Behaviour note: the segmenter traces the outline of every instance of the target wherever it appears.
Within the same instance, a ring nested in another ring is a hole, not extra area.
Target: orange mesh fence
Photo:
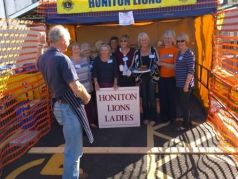
[[[212,76],[210,79],[210,91],[209,95],[210,103],[209,116],[209,120],[214,123],[217,128],[221,133],[229,144],[238,147],[238,86],[238,39],[238,23],[237,19],[238,15],[238,8],[231,8],[229,9],[223,9],[218,12],[216,16],[216,27],[214,35],[213,64]]]
[[[40,73],[36,71],[35,63],[40,53],[42,46],[45,42],[45,26],[42,24],[34,24],[30,21],[10,20],[0,20],[0,100],[0,177],[1,175],[3,167],[17,159],[25,153],[43,136],[50,130],[51,124],[51,114],[49,92]]]

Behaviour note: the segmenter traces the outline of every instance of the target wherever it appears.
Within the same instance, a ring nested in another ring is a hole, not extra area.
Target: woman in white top
[[[143,123],[148,125],[149,121],[151,125],[154,125],[157,119],[156,94],[155,95],[157,81],[154,81],[154,76],[155,72],[158,67],[156,63],[157,62],[159,57],[155,48],[151,46],[150,41],[150,39],[147,33],[143,32],[138,35],[138,41],[139,49],[135,51],[135,52],[131,68],[137,76],[136,81],[140,87],[140,91],[142,99],[143,115]]]

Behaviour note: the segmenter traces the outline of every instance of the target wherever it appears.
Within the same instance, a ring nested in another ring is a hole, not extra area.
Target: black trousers
[[[150,74],[146,74],[142,75],[142,81],[140,85],[140,91],[142,99],[143,115],[143,120],[147,120],[156,121],[157,112],[156,109],[156,96],[155,94],[156,84],[153,82],[151,77]]]
[[[160,77],[159,82],[159,90],[160,108],[160,120],[165,122],[166,121],[172,120],[176,119],[176,82],[174,77],[168,78]]]
[[[191,123],[190,114],[190,105],[189,101],[191,96],[192,90],[193,89],[189,89],[189,91],[184,93],[183,88],[177,88],[177,95],[178,103],[181,108],[183,117],[183,124],[188,125],[192,124]]]

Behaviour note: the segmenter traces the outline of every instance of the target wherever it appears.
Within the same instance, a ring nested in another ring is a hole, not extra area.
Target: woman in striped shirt
[[[179,106],[181,106],[183,115],[183,127],[188,128],[192,126],[191,124],[189,104],[190,94],[191,96],[192,89],[194,86],[194,80],[195,60],[195,56],[192,50],[188,48],[189,39],[188,35],[185,33],[183,33],[178,36],[177,37],[177,45],[179,49],[179,53],[176,62],[175,74],[176,80],[176,85],[177,89]]]
[[[86,46],[84,42],[82,45],[82,49],[80,48],[80,44],[76,42],[75,42],[70,45],[72,52],[72,54],[71,59],[73,63],[77,73],[80,83],[82,83],[87,90],[88,93],[92,94],[93,90],[92,79],[92,66],[90,60],[87,56],[85,52],[86,50]],[[85,108],[89,122],[91,127],[97,127],[97,116],[92,115],[96,113],[96,109],[94,108],[94,104],[93,100],[89,100],[91,101],[86,105],[85,104]],[[90,49],[87,49],[87,50],[90,55]]]

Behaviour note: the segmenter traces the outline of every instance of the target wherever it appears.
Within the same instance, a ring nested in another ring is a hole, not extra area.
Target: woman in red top
[[[176,91],[175,70],[175,64],[178,53],[178,49],[174,46],[175,42],[175,32],[172,30],[166,30],[163,35],[163,39],[164,47],[159,49],[158,50],[158,51],[160,58],[159,62],[157,63],[160,67],[159,91],[160,107],[160,119],[162,122],[166,122],[170,121],[171,123],[175,122],[176,118]]]

